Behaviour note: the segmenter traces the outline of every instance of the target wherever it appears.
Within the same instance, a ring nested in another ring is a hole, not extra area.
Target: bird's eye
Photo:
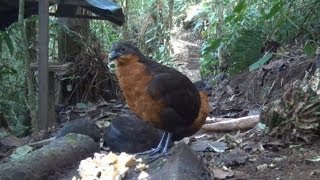
[[[125,48],[121,48],[121,51],[124,52],[125,50]]]

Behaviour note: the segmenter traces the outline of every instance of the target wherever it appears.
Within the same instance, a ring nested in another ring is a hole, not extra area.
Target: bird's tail
[[[200,109],[198,115],[198,116],[194,122],[192,126],[192,130],[193,129],[196,131],[198,131],[202,126],[205,122],[207,117],[208,117],[209,111],[209,106],[208,97],[207,93],[203,91],[199,91],[199,93],[201,101]]]
[[[190,136],[197,132],[202,126],[204,124],[209,113],[209,107],[208,96],[205,92],[201,91],[199,91],[199,93],[201,101],[200,109],[197,117],[193,122],[193,123],[191,126],[178,129],[177,131],[173,133],[173,140],[181,140],[182,138]]]

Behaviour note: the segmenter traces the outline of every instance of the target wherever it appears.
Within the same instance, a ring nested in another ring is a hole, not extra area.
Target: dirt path
[[[199,35],[195,33],[190,30],[185,30],[181,27],[175,27],[172,32],[172,35],[170,43],[171,43],[174,53],[174,64],[177,65],[179,71],[180,71],[186,75],[194,82],[200,80],[201,80],[199,67],[200,68],[199,62],[200,60],[200,51],[202,43],[202,41]]]

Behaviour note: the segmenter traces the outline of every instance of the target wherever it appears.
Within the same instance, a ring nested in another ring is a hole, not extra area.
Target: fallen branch
[[[233,118],[221,118],[211,117],[207,117],[206,122],[205,120],[205,124],[217,123],[218,122],[230,120],[235,119]]]
[[[214,122],[216,123],[204,124],[202,127],[202,129],[210,131],[229,131],[246,130],[252,128],[259,122],[259,115],[251,115],[253,116],[248,116],[235,119],[231,119],[229,118],[224,121]]]
[[[27,144],[27,146],[36,147],[43,146],[48,144],[57,138],[55,137],[51,137],[53,138],[45,139],[40,141],[34,142]]]

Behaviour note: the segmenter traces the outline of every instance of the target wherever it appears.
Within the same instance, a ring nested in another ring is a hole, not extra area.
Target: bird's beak
[[[112,51],[109,55],[109,60],[112,61],[120,57],[121,55],[122,54],[115,51]]]

